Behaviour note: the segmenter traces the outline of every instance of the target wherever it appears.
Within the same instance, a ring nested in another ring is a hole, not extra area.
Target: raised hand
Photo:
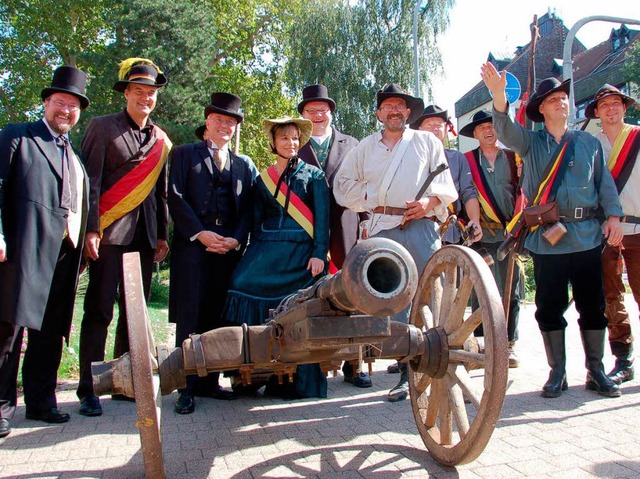
[[[507,82],[506,77],[506,71],[499,72],[491,62],[486,62],[481,67],[481,76],[485,84],[492,94],[493,98],[493,103],[496,110],[502,112],[506,112],[507,108],[507,100],[505,91]]]

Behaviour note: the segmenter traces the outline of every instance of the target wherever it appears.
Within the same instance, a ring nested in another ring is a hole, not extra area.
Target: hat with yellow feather
[[[164,87],[167,83],[167,79],[160,69],[149,59],[135,57],[126,59],[119,64],[120,68],[118,74],[118,80],[114,85],[113,89],[120,92],[124,92],[128,85],[132,83],[156,87]]]

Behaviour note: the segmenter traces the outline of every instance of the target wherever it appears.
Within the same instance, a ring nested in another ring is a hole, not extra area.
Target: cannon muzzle
[[[312,298],[320,298],[329,302],[333,308],[349,313],[358,312],[373,316],[383,316],[392,315],[401,311],[409,305],[417,289],[418,273],[414,262],[408,251],[397,242],[382,238],[371,238],[360,242],[349,252],[341,271],[334,275],[323,278],[313,286],[292,295],[285,299],[273,314],[277,316]]]

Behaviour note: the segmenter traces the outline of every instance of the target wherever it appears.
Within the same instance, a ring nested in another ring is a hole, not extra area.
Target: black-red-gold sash
[[[607,161],[607,165],[612,175],[616,185],[618,193],[622,191],[628,179],[635,164],[640,148],[640,127],[631,125],[625,124],[616,138],[609,157]]]
[[[153,126],[149,142],[145,145],[130,159],[129,163],[139,158],[143,159],[121,178],[109,189],[100,196],[99,205],[100,237],[104,230],[115,221],[128,213],[142,203],[152,190],[166,162],[172,143],[166,135],[160,128]]]
[[[505,224],[505,218],[503,214],[497,206],[496,200],[480,167],[480,160],[477,149],[465,153],[471,172],[472,178],[478,193],[478,198],[482,212],[486,217],[489,222],[496,223]]]
[[[531,206],[542,205],[554,200],[559,186],[567,168],[569,161],[574,155],[574,145],[572,134],[568,133],[563,141],[559,144],[549,162],[542,175],[542,178]],[[523,212],[519,211],[512,219],[507,226],[507,230],[510,234],[515,231],[515,235],[524,222]]]
[[[289,204],[287,208],[287,212],[309,235],[312,239],[314,236],[314,219],[313,214],[307,205],[303,202],[301,198],[292,191],[288,191],[289,189],[285,182],[281,182],[279,190],[280,194],[276,195],[276,188],[278,183],[279,177],[274,166],[270,166],[265,170],[260,175],[266,187],[276,199],[276,200],[284,209],[287,196],[289,196]]]

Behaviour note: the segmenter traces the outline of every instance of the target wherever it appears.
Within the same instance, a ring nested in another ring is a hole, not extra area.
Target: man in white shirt
[[[600,118],[602,129],[596,136],[601,142],[606,160],[615,182],[624,214],[622,221],[623,238],[622,245],[613,246],[607,245],[603,252],[603,271],[606,306],[605,314],[608,320],[608,334],[611,351],[616,357],[615,368],[607,375],[616,385],[634,379],[633,356],[633,339],[629,316],[624,304],[625,287],[622,280],[623,260],[626,267],[628,281],[636,303],[640,304],[640,198],[634,186],[640,184],[640,164],[637,160],[640,156],[640,128],[623,122],[628,108],[636,103],[634,99],[624,94],[614,86],[606,83],[596,94],[593,100],[585,110],[586,117],[591,119]]]
[[[442,164],[447,164],[442,143],[431,133],[407,129],[406,126],[420,116],[424,106],[421,99],[409,95],[396,84],[390,84],[377,93],[377,118],[384,125],[382,130],[365,138],[346,156],[334,182],[334,195],[338,203],[357,212],[369,212],[371,216],[362,233],[363,237],[382,237],[391,239],[403,245],[413,257],[419,272],[423,270],[430,257],[441,245],[436,217],[444,220],[447,216],[447,205],[458,198],[452,178],[448,170],[436,175],[421,196],[417,196],[430,173]],[[401,378],[397,386],[390,391],[388,399],[393,402],[406,399],[408,395],[407,368],[404,362],[401,366]],[[408,318],[408,309],[397,317],[406,322]]]

